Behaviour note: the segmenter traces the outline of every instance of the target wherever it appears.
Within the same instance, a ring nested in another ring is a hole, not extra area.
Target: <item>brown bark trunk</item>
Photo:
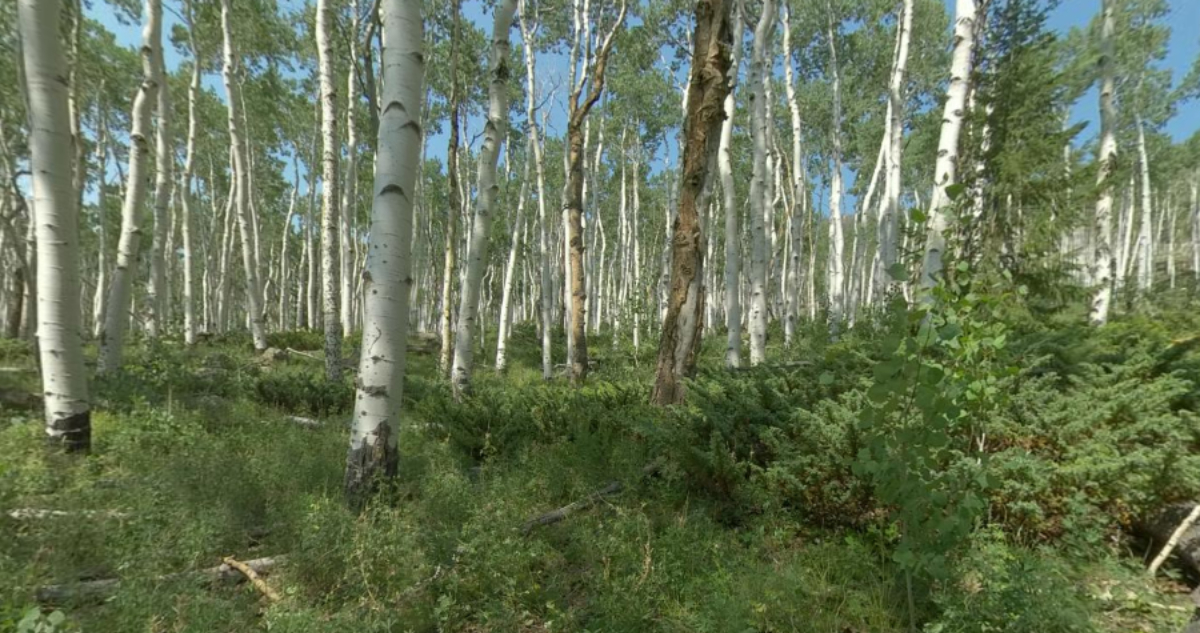
[[[685,138],[679,206],[673,233],[669,296],[658,353],[652,403],[659,405],[682,403],[684,396],[683,378],[693,374],[702,330],[704,302],[703,271],[704,239],[699,220],[699,210],[706,204],[710,167],[714,161],[724,114],[724,100],[730,89],[727,77],[732,64],[730,54],[733,42],[729,0],[700,0],[696,6],[693,63],[690,73],[684,134]]]
[[[569,357],[571,385],[579,386],[585,381],[588,368],[588,358],[586,336],[586,296],[582,220],[584,123],[588,114],[603,92],[606,66],[616,32],[623,24],[628,9],[622,1],[619,14],[596,56],[591,76],[587,80],[589,91],[582,104],[580,99],[584,85],[583,79],[573,87],[569,100],[567,176],[562,195],[562,207],[567,216],[567,238],[570,251],[568,276],[572,292],[570,320],[571,343]]]

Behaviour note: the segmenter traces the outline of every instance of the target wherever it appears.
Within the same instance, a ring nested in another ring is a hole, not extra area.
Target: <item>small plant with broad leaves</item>
[[[987,421],[1004,402],[1007,379],[1017,373],[1006,354],[1007,328],[993,313],[1016,292],[1006,274],[995,283],[973,273],[965,262],[960,262],[911,308],[902,296],[896,296],[889,305],[889,333],[882,338],[879,358],[859,421],[863,442],[853,466],[856,473],[870,481],[877,499],[889,510],[898,528],[898,542],[893,558],[910,580],[915,576],[929,581],[949,577],[953,562],[987,507],[988,461],[985,446]]]

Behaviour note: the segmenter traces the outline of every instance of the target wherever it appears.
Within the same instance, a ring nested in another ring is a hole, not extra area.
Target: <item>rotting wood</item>
[[[42,586],[36,589],[35,598],[38,603],[55,605],[69,602],[92,601],[100,601],[108,598],[119,590],[123,581],[115,578],[74,583]],[[201,582],[226,583],[236,583],[246,578],[245,574],[225,563],[205,570],[181,572],[155,577],[156,582],[164,582],[180,578],[192,577]],[[283,561],[284,556],[261,558],[242,562],[257,574],[266,574]]]
[[[301,416],[289,415],[285,419],[298,425],[308,428],[318,428],[322,426],[322,422],[318,420]]]
[[[272,602],[278,602],[280,597],[259,575],[254,568],[246,563],[237,560],[232,557],[228,556],[223,559],[225,564],[235,569],[244,575],[252,584],[259,591]]]
[[[1184,535],[1196,522],[1200,517],[1200,504],[1196,504],[1188,514],[1172,533],[1158,554],[1153,560],[1148,568],[1148,572],[1149,576],[1154,577],[1161,566],[1171,554]]]
[[[535,528],[560,522],[572,514],[592,507],[608,496],[622,492],[625,486],[620,480],[612,480],[602,487],[589,493],[586,497],[528,520],[522,525],[521,530],[522,535],[529,535]],[[663,466],[663,459],[658,459],[647,465],[642,471],[642,478],[650,477],[657,473]]]
[[[69,511],[48,509],[26,508],[12,509],[6,513],[9,518],[20,521],[75,517],[107,519],[123,519],[131,517],[128,513],[114,510],[85,510]]]

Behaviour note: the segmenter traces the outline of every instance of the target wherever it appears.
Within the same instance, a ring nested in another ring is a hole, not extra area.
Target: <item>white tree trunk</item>
[[[1148,157],[1145,138],[1144,123],[1139,115],[1135,122],[1138,134],[1139,173],[1141,180],[1141,218],[1138,236],[1138,291],[1145,294],[1151,290],[1153,283],[1153,260],[1152,193]]]
[[[97,251],[97,279],[93,302],[92,327],[92,335],[97,338],[101,336],[104,325],[105,309],[108,290],[108,235],[105,208],[107,200],[107,190],[106,173],[109,135],[106,116],[101,114],[96,158],[99,171],[97,207],[99,211],[97,227],[98,238]]]
[[[536,53],[534,49],[533,19],[527,15],[525,1],[521,0],[519,23],[522,35],[522,47],[526,70],[526,115],[529,131],[529,139],[535,167],[539,233],[539,290],[540,302],[542,367],[543,379],[548,380],[553,376],[552,344],[553,298],[551,279],[551,251],[549,231],[550,227],[545,204],[546,193],[543,152],[536,116],[537,79],[536,74]]]
[[[899,205],[902,188],[902,165],[905,89],[914,9],[914,0],[905,0],[899,22],[898,44],[890,82],[888,107],[886,177],[878,237],[880,245],[879,259],[880,269],[875,276],[881,290],[889,285],[888,269],[898,262],[897,247],[900,209]]]
[[[1101,73],[1100,100],[1101,127],[1100,134],[1099,168],[1097,178],[1098,197],[1094,216],[1092,278],[1097,286],[1092,299],[1090,320],[1095,326],[1107,323],[1111,303],[1115,261],[1111,245],[1112,225],[1111,219],[1113,198],[1111,177],[1116,167],[1115,110],[1113,103],[1115,88],[1114,55],[1114,34],[1115,24],[1113,0],[1102,0],[1102,28],[1100,68]]]
[[[153,100],[158,90],[156,57],[161,47],[161,0],[146,0],[145,7],[146,20],[142,33],[142,50],[143,80],[133,101],[128,171],[117,256],[110,286],[104,330],[101,335],[97,371],[103,373],[119,369],[122,361],[124,339],[130,318],[134,275],[136,271],[142,232],[141,226],[144,202],[150,178],[147,166],[149,155],[149,138]]]
[[[165,252],[169,229],[168,205],[172,196],[174,155],[173,138],[170,131],[171,105],[163,51],[160,45],[155,48],[154,55],[155,81],[158,85],[156,111],[157,119],[155,156],[156,160],[153,216],[154,222],[150,252],[150,276],[147,288],[146,304],[147,308],[146,333],[149,338],[157,338],[164,326],[166,304],[169,298],[166,293],[167,279]]]
[[[725,319],[727,330],[725,361],[726,367],[737,368],[741,361],[741,330],[742,312],[740,283],[741,273],[741,233],[739,229],[738,212],[732,164],[732,149],[733,121],[736,109],[735,88],[743,49],[744,23],[741,3],[737,2],[734,8],[734,43],[729,81],[732,86],[724,101],[725,118],[722,125],[718,151],[718,168],[722,191],[725,220],[725,260],[724,273]]]
[[[1173,204],[1174,200],[1168,197],[1166,213],[1166,218],[1167,256],[1166,260],[1169,288],[1175,290],[1177,281],[1176,272],[1175,245],[1177,214],[1177,207]]]
[[[767,269],[768,259],[765,217],[769,205],[767,179],[773,176],[768,172],[767,157],[768,130],[766,110],[768,106],[764,83],[769,80],[767,53],[770,49],[769,42],[774,29],[774,0],[764,0],[761,16],[754,33],[750,78],[752,97],[753,175],[750,188],[752,224],[751,299],[749,328],[750,332],[750,363],[756,366],[765,360],[767,317]]]
[[[250,194],[248,154],[239,124],[240,116],[236,105],[241,103],[237,74],[239,61],[232,38],[232,20],[230,0],[221,0],[224,64],[222,73],[227,95],[228,124],[233,158],[233,169],[235,184],[235,198],[233,208],[236,215],[241,246],[247,298],[248,320],[255,349],[262,352],[267,346],[263,317],[262,300],[254,244],[254,232],[249,200]]]
[[[341,204],[339,269],[340,289],[340,319],[343,337],[349,337],[354,329],[353,255],[356,251],[351,227],[356,218],[357,188],[357,149],[356,108],[359,97],[357,75],[354,69],[359,60],[358,45],[359,19],[358,1],[354,0],[351,4],[351,30],[348,38],[350,55],[347,76],[346,127],[346,160],[345,177],[342,183],[342,200]]]
[[[1191,198],[1191,237],[1192,259],[1192,270],[1195,283],[1200,284],[1200,170],[1192,178],[1190,186]]]
[[[516,0],[502,0],[495,9],[491,52],[488,111],[478,165],[478,192],[474,217],[469,238],[466,266],[466,278],[460,297],[451,377],[454,392],[458,395],[469,389],[472,368],[475,330],[478,324],[480,291],[484,268],[488,261],[489,237],[496,199],[500,188],[497,182],[497,164],[508,125],[508,78],[510,74],[508,59],[510,48],[509,35],[516,7]]]
[[[420,166],[421,126],[421,99],[424,70],[424,47],[420,0],[382,0],[382,64],[384,73],[368,254],[365,273],[363,338],[344,489],[352,507],[361,508],[366,496],[380,479],[394,477],[398,466],[397,438],[399,434],[409,315],[409,295],[412,283],[411,246],[414,194]]]
[[[844,307],[844,248],[842,202],[843,190],[841,132],[841,99],[840,76],[832,14],[832,6],[828,6],[827,37],[831,55],[831,64],[830,68],[833,93],[833,116],[831,136],[832,157],[829,226],[829,237],[830,241],[828,271],[828,306],[831,331],[836,333],[842,320]]]
[[[505,268],[500,309],[495,367],[498,372],[505,370],[507,361],[506,350],[511,324],[513,319],[512,296],[516,268],[522,247],[522,239],[525,229],[524,210],[530,176],[531,161],[528,157],[533,153],[529,151],[526,156],[515,216],[512,221],[510,242],[511,246]],[[527,144],[532,151],[532,140]]]
[[[37,339],[42,378],[46,432],[50,442],[68,451],[87,451],[90,447],[90,407],[81,333],[80,271],[77,194],[72,190],[72,145],[66,86],[63,82],[67,69],[59,38],[61,6],[57,0],[21,0],[18,6],[19,26],[23,44],[23,65],[28,84],[31,165],[34,205],[37,211],[38,312]]]
[[[325,361],[326,378],[332,382],[341,381],[341,339],[343,334],[340,321],[341,307],[339,302],[340,276],[338,253],[340,215],[338,209],[338,165],[341,148],[338,143],[337,128],[336,91],[334,80],[330,0],[318,0],[316,18],[316,34],[319,64],[322,122],[322,220],[321,267]],[[343,259],[349,255],[343,252]]]
[[[790,4],[784,2],[782,16],[783,38],[783,59],[785,74],[785,87],[790,115],[792,134],[792,196],[788,218],[788,235],[789,241],[785,290],[785,321],[784,325],[785,345],[790,347],[793,341],[800,309],[800,263],[802,255],[802,224],[800,215],[803,211],[803,202],[806,197],[803,167],[804,161],[801,112],[795,86],[791,44]]]
[[[957,183],[956,171],[959,145],[968,94],[970,90],[970,78],[975,40],[976,0],[957,0],[954,33],[954,44],[950,77],[939,140],[934,182],[927,229],[924,261],[922,267],[922,288],[927,291],[936,284],[942,271],[945,246],[945,232],[949,224],[948,212],[951,201],[946,189]]]
[[[189,42],[193,63],[192,74],[188,92],[188,128],[183,173],[181,181],[181,225],[183,256],[183,291],[184,333],[185,343],[190,346],[195,344],[197,331],[194,302],[195,290],[192,227],[192,206],[193,202],[191,183],[194,170],[195,146],[197,127],[196,107],[200,85],[200,60],[195,37],[195,22],[193,18],[191,0],[185,2]]]

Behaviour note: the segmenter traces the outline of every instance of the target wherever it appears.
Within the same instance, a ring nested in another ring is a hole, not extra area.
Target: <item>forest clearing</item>
[[[651,631],[896,633],[1200,632],[1200,37],[1187,26],[1200,7],[1178,0],[18,0],[0,9],[0,159],[0,633],[220,631],[613,632]]]

